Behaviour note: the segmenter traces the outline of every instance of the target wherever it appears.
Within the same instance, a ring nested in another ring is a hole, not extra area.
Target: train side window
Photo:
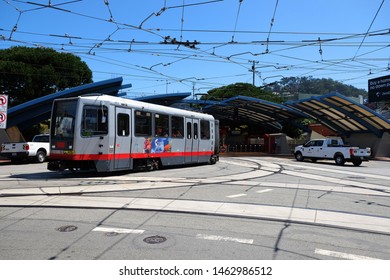
[[[193,137],[194,139],[198,139],[198,123],[194,123],[194,133]]]
[[[171,118],[171,137],[174,138],[183,138],[184,132],[184,119],[183,117],[173,116]]]
[[[127,114],[119,113],[117,116],[117,135],[120,136],[129,136],[129,115]]]
[[[169,137],[169,116],[167,115],[159,114],[155,114],[155,136],[158,137]]]
[[[210,122],[206,120],[201,120],[200,125],[201,140],[202,139],[210,139]]]
[[[108,132],[108,108],[105,106],[97,106],[85,105],[83,109],[82,121],[81,126],[81,136],[88,137],[100,135],[106,135]]]
[[[152,134],[152,114],[149,112],[135,111],[135,116],[134,120],[135,126],[134,124],[135,130],[135,136],[151,136]]]
[[[187,122],[187,139],[191,139],[192,129],[192,124],[191,122]]]

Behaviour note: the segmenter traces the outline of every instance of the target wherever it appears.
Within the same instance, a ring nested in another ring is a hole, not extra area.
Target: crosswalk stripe
[[[245,239],[229,237],[215,235],[197,234],[196,238],[199,239],[209,240],[216,241],[224,241],[241,243],[246,244],[253,244],[254,239]]]
[[[116,233],[124,233],[139,234],[143,234],[144,232],[144,230],[130,229],[121,228],[117,228],[105,227],[100,226],[95,228],[91,231],[103,232]]]
[[[256,193],[264,193],[272,191],[274,189],[266,189],[262,190],[256,191]]]
[[[230,195],[226,197],[228,198],[235,198],[240,197],[247,196],[247,194],[236,194],[234,195]]]
[[[327,250],[315,248],[315,254],[317,254],[326,256],[339,258],[343,259],[354,260],[381,260],[379,259],[373,258],[360,255],[351,254],[340,252]]]

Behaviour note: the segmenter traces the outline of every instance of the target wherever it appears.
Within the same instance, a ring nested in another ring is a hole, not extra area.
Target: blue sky
[[[261,86],[291,76],[300,77],[329,78],[367,90],[368,79],[389,75],[390,61],[390,1],[380,0],[295,0],[152,0],[148,1],[128,0],[61,0],[57,1],[39,0],[0,0],[0,49],[18,45],[48,47],[80,56],[92,70],[94,82],[121,76],[126,84],[133,84],[126,92],[131,96],[183,92],[204,93],[213,88],[237,82],[252,82],[251,68],[254,62],[256,67],[255,84]]]

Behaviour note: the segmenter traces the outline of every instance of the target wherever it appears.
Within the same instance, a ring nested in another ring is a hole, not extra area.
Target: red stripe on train
[[[73,160],[78,161],[99,160],[118,160],[129,159],[133,158],[134,159],[150,158],[173,157],[180,157],[203,156],[210,156],[214,153],[211,151],[200,151],[198,152],[174,152],[152,153],[143,153],[121,154],[61,154],[51,153],[50,158],[56,160]]]

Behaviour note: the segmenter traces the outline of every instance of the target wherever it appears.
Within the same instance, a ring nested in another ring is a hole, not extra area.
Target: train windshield
[[[65,101],[55,101],[52,116],[51,137],[56,140],[63,139],[63,140],[68,139],[68,140],[73,139],[74,133],[75,120],[77,105],[77,100],[69,100]]]

